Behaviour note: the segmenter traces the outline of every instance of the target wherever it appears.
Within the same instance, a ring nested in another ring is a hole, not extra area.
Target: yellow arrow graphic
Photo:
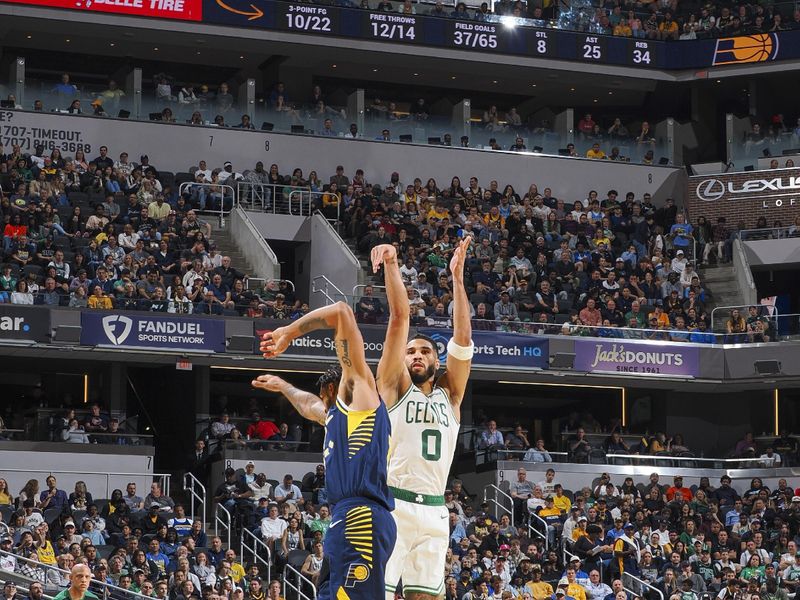
[[[250,12],[238,10],[231,7],[226,4],[221,0],[216,0],[217,4],[224,9],[230,12],[248,17],[248,20],[255,20],[260,18],[264,15],[263,11],[251,3],[250,5],[254,12]]]

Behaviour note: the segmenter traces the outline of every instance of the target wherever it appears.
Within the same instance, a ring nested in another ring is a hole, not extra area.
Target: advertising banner
[[[770,224],[778,220],[788,224],[792,222],[800,204],[800,169],[791,168],[766,171],[750,171],[689,177],[687,195],[687,208],[693,223],[700,216],[704,216],[713,226],[719,217],[725,217],[729,228],[743,221],[748,229],[754,227],[758,218],[764,216]]]
[[[223,319],[157,316],[151,313],[137,314],[127,314],[84,311],[81,315],[81,345],[96,346],[108,346],[122,348],[154,348],[181,351],[225,352],[225,323]]]
[[[697,347],[674,344],[664,345],[644,343],[634,343],[617,340],[607,340],[593,339],[589,340],[575,339],[574,371],[665,375],[689,377],[699,376],[699,351]]]
[[[475,353],[472,361],[474,365],[525,367],[543,369],[547,369],[549,364],[549,340],[545,337],[528,336],[510,333],[473,331],[472,337],[475,345]],[[447,344],[452,336],[452,330],[446,329],[419,328],[418,332],[429,336],[437,342],[440,363],[444,363],[447,356]]]
[[[317,330],[309,333],[293,341],[291,347],[285,352],[283,356],[298,356],[305,357],[314,356],[326,358],[335,361],[333,330]],[[377,361],[382,354],[386,328],[379,326],[361,324],[359,328],[363,337],[366,357],[368,361]],[[261,336],[265,333],[287,324],[285,321],[270,319],[256,319],[254,323],[254,333],[256,340],[254,352],[259,354],[258,345]]]
[[[96,12],[179,20],[200,21],[202,17],[202,0],[0,0],[2,2],[35,6],[40,7],[49,7],[90,12]]]
[[[23,340],[41,342],[50,342],[50,329],[51,325],[50,310],[46,308],[17,306],[5,304],[0,304],[0,339]]]

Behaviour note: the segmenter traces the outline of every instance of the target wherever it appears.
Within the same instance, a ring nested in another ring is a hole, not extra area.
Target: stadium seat
[[[299,572],[304,563],[307,557],[311,554],[309,551],[301,549],[296,549],[289,552],[287,556],[287,564]]]

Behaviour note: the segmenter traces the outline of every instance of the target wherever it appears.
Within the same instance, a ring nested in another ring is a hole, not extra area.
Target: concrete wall
[[[750,268],[751,266],[748,259],[747,253],[744,248],[744,243],[738,238],[734,240],[732,257],[736,279],[740,297],[745,304],[754,304],[758,303],[758,294]]]
[[[748,261],[751,267],[764,266],[769,266],[775,268],[796,268],[800,262],[800,244],[796,238],[782,240],[750,240],[743,242],[743,247]]]
[[[248,261],[257,277],[268,279],[280,278],[280,267],[277,258],[264,237],[259,230],[252,222],[247,212],[237,207],[230,216],[231,232],[235,242]]]
[[[349,176],[362,167],[368,181],[385,184],[394,170],[399,172],[401,182],[411,182],[414,177],[435,177],[441,187],[457,174],[465,184],[474,174],[484,187],[494,178],[503,186],[509,182],[522,194],[534,182],[540,190],[550,186],[555,196],[571,201],[585,198],[591,188],[603,193],[612,188],[623,194],[631,190],[638,197],[649,191],[658,201],[668,197],[682,199],[685,191],[683,170],[679,169],[539,155],[405,144],[390,144],[366,140],[350,140],[232,129],[96,118],[83,116],[17,111],[0,111],[0,121],[4,127],[4,134],[15,138],[25,152],[31,152],[37,143],[42,142],[48,147],[58,146],[64,155],[71,156],[80,144],[89,158],[97,157],[99,145],[107,145],[111,156],[115,158],[123,151],[128,152],[132,160],[146,153],[152,164],[161,170],[186,171],[202,159],[212,168],[219,167],[228,159],[237,171],[253,168],[256,161],[278,164],[282,174],[300,166],[305,174],[315,169],[324,181],[335,172],[335,167],[341,163]],[[15,128],[6,134],[6,126]]]
[[[528,480],[537,483],[544,480],[546,470],[552,467],[556,472],[555,482],[561,483],[564,488],[575,492],[590,484],[603,473],[608,473],[613,484],[621,486],[627,476],[632,477],[635,484],[649,484],[649,474],[656,472],[660,475],[659,483],[663,485],[672,485],[673,476],[680,474],[683,478],[683,485],[687,487],[699,484],[700,477],[709,477],[712,486],[717,487],[721,476],[727,473],[731,478],[733,487],[741,493],[748,490],[751,477],[760,477],[765,485],[773,489],[780,478],[791,478],[794,474],[792,469],[753,469],[747,470],[671,467],[600,465],[548,463],[520,463],[512,461],[498,462],[497,482],[516,481],[516,470],[521,464],[526,468]]]
[[[353,287],[359,283],[360,263],[336,232],[319,213],[311,218],[311,230],[313,243],[310,248],[310,281],[320,275],[324,275],[342,292],[348,296],[352,293]],[[325,304],[327,300],[322,294],[312,294],[310,299],[312,309]],[[334,297],[334,301],[342,298]]]
[[[257,213],[248,211],[247,215],[255,227],[268,239],[285,241],[308,242],[311,240],[311,228],[307,218],[295,216],[265,213]]]
[[[108,498],[113,490],[118,488],[124,490],[127,483],[131,481],[137,483],[137,493],[143,497],[148,493],[153,477],[146,474],[153,474],[153,459],[154,449],[150,447],[133,447],[122,451],[119,446],[103,445],[81,445],[44,442],[0,442],[0,477],[6,479],[12,492],[16,495],[30,478],[39,480],[40,490],[46,489],[45,480],[50,473],[56,476],[59,488],[71,493],[77,481],[84,481],[94,498]],[[173,481],[172,490],[182,487],[179,481]],[[123,473],[135,473],[141,475],[131,476]]]

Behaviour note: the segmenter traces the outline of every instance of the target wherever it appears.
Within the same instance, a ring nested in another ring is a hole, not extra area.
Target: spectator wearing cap
[[[556,598],[551,584],[542,580],[542,567],[538,564],[531,564],[529,560],[528,563],[531,567],[531,579],[526,582],[525,586],[535,600],[545,600],[548,598]],[[562,598],[566,595],[565,591]]]
[[[24,596],[19,593],[15,581],[9,580],[5,582],[3,590],[3,600],[23,600]]]
[[[574,506],[569,509],[569,514],[564,521],[562,532],[562,536],[564,540],[573,540],[577,539],[572,535],[577,528],[579,519],[582,515],[582,511],[578,507]],[[585,536],[585,530],[583,534]]]
[[[228,511],[232,513],[241,505],[248,501],[247,499],[252,496],[252,492],[246,484],[243,478],[237,477],[235,469],[228,467],[224,471],[225,479],[218,487],[215,493],[214,501],[223,505]]]
[[[578,600],[573,597],[567,594],[567,590],[569,583],[566,578],[561,578],[558,582],[557,587],[554,594],[549,597],[553,600]]]
[[[555,545],[555,541],[562,529],[563,525],[561,518],[561,512],[554,504],[554,498],[552,494],[545,497],[545,506],[536,514],[547,523],[547,532],[551,545]],[[577,600],[584,600],[583,597]]]
[[[697,600],[698,596],[693,587],[692,579],[684,579],[679,581],[679,588],[680,592],[672,595],[669,600]]]
[[[6,534],[0,540],[0,550],[1,550],[10,554],[0,554],[0,570],[5,571],[14,572],[17,566],[17,562],[16,558],[12,552],[13,548],[13,541],[12,537]]]
[[[634,541],[633,536],[636,527],[630,523],[626,523],[623,527],[623,535],[617,537],[613,545],[614,551],[614,557],[619,573],[629,572],[634,575],[638,574],[638,564],[640,560],[638,544]]]
[[[670,267],[673,273],[682,274],[686,267],[688,263],[683,249],[678,249],[675,254],[675,256],[670,263]]]

